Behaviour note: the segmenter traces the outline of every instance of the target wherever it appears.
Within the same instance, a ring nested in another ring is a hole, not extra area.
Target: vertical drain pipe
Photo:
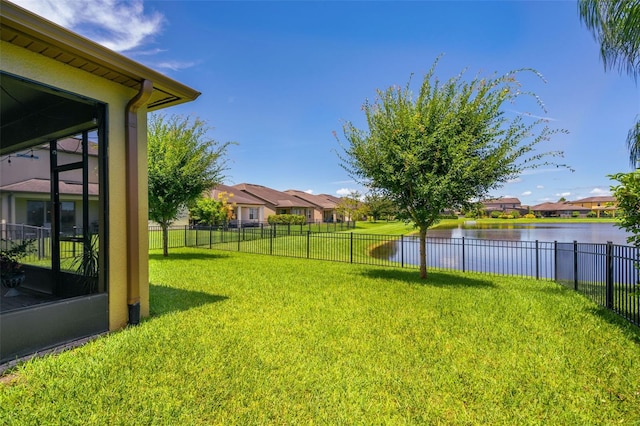
[[[142,81],[139,93],[127,103],[125,119],[126,179],[126,226],[127,248],[127,289],[128,321],[129,325],[137,325],[140,321],[140,276],[139,253],[140,241],[139,234],[140,230],[138,216],[139,191],[138,156],[138,119],[137,112],[141,106],[145,104],[153,92],[153,83],[146,79]]]

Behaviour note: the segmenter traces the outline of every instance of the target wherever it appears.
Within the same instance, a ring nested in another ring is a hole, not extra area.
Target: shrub
[[[580,216],[580,212],[578,211],[573,211],[572,213],[572,217],[574,218],[578,218]]]
[[[304,215],[282,214],[278,215],[274,215],[268,216],[267,220],[269,224],[290,224],[301,225],[306,224],[306,219]]]
[[[587,217],[589,218],[593,218],[597,217],[597,213],[594,211],[590,211],[587,213]]]
[[[527,213],[524,217],[526,219],[535,219],[537,218],[535,214],[531,213]]]
[[[509,214],[515,219],[517,219],[521,217],[520,212],[518,211],[513,211]]]
[[[490,213],[490,217],[493,218],[497,218],[501,217],[501,212],[497,211],[493,211]]]

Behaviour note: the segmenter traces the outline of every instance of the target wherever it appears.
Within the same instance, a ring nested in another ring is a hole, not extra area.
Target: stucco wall
[[[126,228],[125,201],[125,108],[129,100],[136,95],[136,91],[79,70],[56,61],[4,42],[0,42],[1,62],[4,71],[106,103],[108,110],[109,195],[110,208],[109,215],[109,325],[112,330],[125,326],[128,318],[126,285],[127,281],[127,243],[124,231]],[[138,166],[140,175],[139,180],[139,202],[140,246],[138,252],[141,289],[141,312],[144,317],[149,314],[148,279],[147,193],[146,140],[146,109],[140,109],[139,114],[138,136],[140,153]]]

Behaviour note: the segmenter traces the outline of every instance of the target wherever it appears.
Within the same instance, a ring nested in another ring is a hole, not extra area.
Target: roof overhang
[[[162,74],[136,62],[101,45],[68,30],[5,0],[0,0],[0,39],[46,57],[138,91],[144,79],[153,82],[153,92],[146,106],[150,111],[195,100],[201,93]]]

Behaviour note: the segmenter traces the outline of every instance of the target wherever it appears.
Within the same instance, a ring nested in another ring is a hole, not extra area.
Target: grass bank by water
[[[73,351],[27,362],[0,383],[0,424],[243,424],[632,424],[640,422],[640,377],[638,373],[639,332],[578,295],[553,283],[507,277],[433,273],[422,283],[413,271],[194,249],[178,249],[167,260],[154,250],[150,263],[152,316],[139,325],[101,338]]]

